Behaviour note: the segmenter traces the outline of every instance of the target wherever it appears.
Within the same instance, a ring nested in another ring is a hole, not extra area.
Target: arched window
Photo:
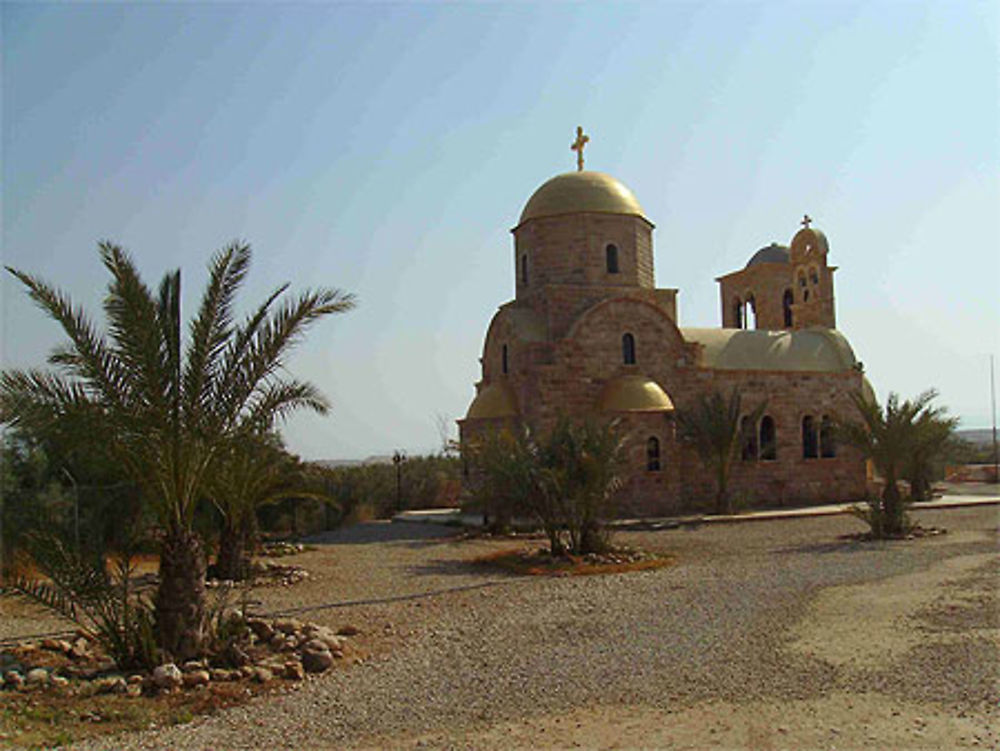
[[[634,365],[636,361],[635,343],[634,336],[630,333],[625,333],[622,337],[622,354],[624,365]]]
[[[760,457],[761,460],[769,461],[776,460],[777,456],[776,435],[774,419],[770,415],[765,415],[761,420],[759,433]]]
[[[619,273],[619,266],[618,249],[616,245],[612,244],[608,244],[606,247],[606,265],[608,273]]]
[[[735,328],[742,329],[744,325],[743,322],[743,305],[741,300],[737,297],[734,301],[733,306],[734,320]]]
[[[751,295],[747,298],[745,320],[747,329],[751,328],[756,329],[757,327],[757,318],[755,300],[754,296]]]
[[[813,285],[817,285],[819,281],[818,272],[816,267],[812,267],[809,272],[810,280]]]
[[[783,300],[784,327],[791,328],[793,324],[792,307],[794,299],[792,289],[786,289],[784,293]]]
[[[527,254],[522,254],[521,259],[521,279],[522,285],[527,286],[529,282],[528,277],[528,261]]]
[[[800,287],[805,288],[807,284],[806,276],[804,271],[799,271],[798,276],[798,282]]]
[[[828,415],[824,415],[821,419],[820,426],[820,452],[822,458],[832,458],[836,457],[836,451],[835,434],[833,422]]]
[[[660,443],[658,437],[652,436],[648,438],[646,447],[647,471],[660,471],[661,467],[660,462]]]
[[[751,422],[748,416],[742,416],[740,423],[740,434],[741,456],[741,461],[756,461],[758,453],[757,434],[756,428]]]
[[[818,454],[817,447],[817,433],[814,417],[806,415],[802,421],[802,453],[804,459],[817,458]]]
[[[502,374],[508,374],[508,347],[505,343],[502,347]]]

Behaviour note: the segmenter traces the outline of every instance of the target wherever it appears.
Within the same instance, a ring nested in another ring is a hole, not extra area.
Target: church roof
[[[503,381],[495,381],[482,388],[471,403],[465,419],[482,419],[516,417],[519,413],[516,397],[510,385]]]
[[[520,217],[520,223],[532,219],[584,212],[633,215],[646,219],[643,210],[635,196],[624,184],[604,173],[588,171],[578,171],[562,174],[552,178],[540,186],[528,200]]]
[[[790,255],[788,247],[780,245],[773,241],[770,245],[760,249],[752,256],[746,265],[746,268],[762,263],[788,263]]]
[[[598,400],[598,409],[607,412],[664,412],[674,410],[674,405],[666,393],[654,380],[642,375],[623,375],[611,379],[606,383]]]
[[[853,351],[845,336],[833,329],[814,328],[790,331],[684,328],[680,330],[685,340],[701,344],[703,349],[699,365],[711,369],[817,372],[845,372],[855,369],[857,362]]]

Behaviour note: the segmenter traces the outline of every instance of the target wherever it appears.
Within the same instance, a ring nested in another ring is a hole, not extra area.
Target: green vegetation
[[[540,524],[548,538],[551,555],[601,553],[609,548],[609,533],[604,521],[614,515],[616,495],[621,486],[620,471],[624,448],[623,437],[616,423],[600,424],[590,420],[576,423],[562,416],[547,435],[539,437],[526,426],[485,436],[470,451],[470,459],[475,471],[470,486],[477,503],[491,514],[496,527],[503,528],[509,520],[518,515],[531,516]]]
[[[29,537],[29,549],[33,560],[46,577],[45,581],[19,576],[11,586],[13,590],[77,623],[95,638],[108,656],[122,669],[144,668],[151,669],[157,664],[158,651],[154,634],[152,606],[134,591],[132,581],[134,573],[133,558],[128,551],[116,559],[110,574],[104,555],[85,555],[69,549],[56,535],[37,534]]]
[[[257,511],[261,506],[288,498],[298,499],[309,498],[332,504],[332,499],[315,489],[319,484],[318,473],[284,450],[279,436],[273,432],[238,436],[220,449],[206,478],[204,491],[221,516],[218,552],[213,572],[214,578],[235,581],[244,581],[251,576],[251,556],[258,543]]]
[[[678,410],[676,414],[680,438],[694,448],[705,468],[713,473],[716,481],[716,495],[715,504],[717,513],[724,514],[732,513],[733,509],[728,487],[731,466],[740,442],[740,426],[743,415],[742,394],[735,387],[727,398],[717,391],[700,396],[697,402],[690,408]],[[766,408],[766,402],[762,402],[745,417],[750,425],[757,425]]]
[[[27,273],[9,269],[26,287],[32,299],[61,325],[70,341],[49,358],[56,370],[5,371],[0,378],[0,421],[36,436],[67,435],[71,443],[102,454],[134,482],[142,499],[156,514],[160,538],[160,583],[154,600],[157,637],[163,650],[179,661],[201,653],[206,619],[204,582],[206,562],[202,544],[192,523],[215,461],[233,441],[267,432],[279,420],[299,408],[325,413],[327,401],[311,384],[279,377],[286,356],[309,326],[324,317],[353,308],[353,297],[337,290],[308,291],[293,299],[282,299],[288,285],[280,286],[240,324],[234,323],[234,299],[248,272],[251,256],[248,245],[236,243],[216,254],[209,265],[210,278],[197,313],[184,337],[180,304],[180,271],[165,274],[156,293],[146,287],[130,257],[118,246],[102,242],[99,254],[111,277],[104,305],[108,334],[101,333],[66,295]]]
[[[955,418],[946,417],[946,408],[930,406],[938,393],[929,389],[914,400],[900,402],[898,394],[890,393],[884,409],[875,401],[857,395],[854,400],[860,421],[843,423],[838,431],[842,439],[859,449],[866,459],[871,460],[885,484],[881,496],[869,499],[866,506],[856,506],[853,512],[871,526],[872,536],[878,539],[903,535],[913,527],[905,510],[911,501],[928,497],[934,464],[947,446],[957,422]],[[911,498],[904,498],[897,483],[900,479],[909,480],[911,488]]]

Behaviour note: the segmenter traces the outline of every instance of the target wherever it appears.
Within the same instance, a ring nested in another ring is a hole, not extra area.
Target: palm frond
[[[251,254],[249,244],[234,242],[214,255],[209,265],[210,277],[197,316],[190,324],[190,338],[186,356],[186,365],[184,377],[185,407],[190,414],[199,411],[209,394],[221,355],[231,340],[234,299],[250,268]]]
[[[115,344],[115,352],[122,363],[136,400],[162,415],[167,413],[166,393],[168,389],[169,373],[165,372],[164,354],[166,349],[157,313],[157,304],[150,289],[146,286],[128,254],[118,246],[108,242],[100,242],[99,249],[104,264],[112,276],[104,304],[110,335]]]
[[[81,308],[74,306],[68,296],[33,276],[9,267],[5,268],[28,288],[30,298],[55,320],[59,323],[70,340],[72,348],[61,348],[53,362],[68,369],[70,375],[81,379],[96,391],[107,403],[122,404],[122,366]]]

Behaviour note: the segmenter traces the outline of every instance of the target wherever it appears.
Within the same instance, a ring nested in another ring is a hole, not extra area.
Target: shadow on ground
[[[461,533],[461,529],[442,525],[413,523],[394,523],[387,521],[375,521],[362,523],[323,532],[304,538],[303,542],[316,545],[345,545],[387,543],[409,543],[421,547],[446,542],[458,537]]]

